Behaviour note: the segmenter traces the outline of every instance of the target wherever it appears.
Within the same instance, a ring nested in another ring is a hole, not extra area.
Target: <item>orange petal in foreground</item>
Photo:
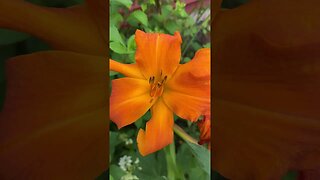
[[[205,48],[197,51],[195,57],[189,62],[185,64],[179,66],[172,79],[167,82],[167,88],[164,92],[163,96],[165,103],[169,106],[171,110],[179,116],[185,119],[192,121],[196,121],[200,115],[205,114],[210,107],[210,48]]]
[[[106,58],[59,51],[50,51],[21,56],[8,60],[6,68],[7,86],[5,103],[0,115],[0,179],[93,179],[100,175],[107,167],[108,158],[107,145],[108,136],[107,129],[107,85],[106,76],[108,72]]]
[[[169,144],[171,144],[173,140],[173,114],[171,110],[165,105],[162,99],[159,99],[156,104],[152,107],[151,111],[152,117],[147,123],[145,131],[141,129],[139,131],[137,139],[138,146],[140,153],[144,156],[151,153],[161,149]]]
[[[176,32],[174,36],[158,33],[146,33],[142,31],[137,30],[135,34],[135,39],[137,46],[137,50],[135,55],[135,59],[141,70],[146,79],[153,76],[160,76],[161,73],[169,78],[170,78],[172,74],[176,69],[180,61],[181,52],[181,48],[180,46],[182,42],[181,37],[179,32]]]
[[[60,50],[64,50],[95,55],[106,56],[106,47],[107,41],[105,36],[107,29],[106,25],[107,11],[103,12],[102,7],[107,7],[107,1],[87,1],[86,4],[76,6],[68,8],[51,8],[39,6],[26,1],[20,1],[14,0],[10,1],[4,0],[0,0],[0,27],[12,29],[28,33],[33,35],[47,42],[54,48]],[[101,8],[97,8],[94,12],[94,7],[101,7]]]
[[[231,179],[279,179],[289,170],[298,170],[302,172],[320,169],[320,72],[319,68],[320,48],[320,13],[317,9],[319,2],[310,0],[305,1],[275,0],[269,1],[253,1],[238,8],[219,13],[214,20],[213,46],[215,50],[213,55],[214,63],[213,88],[214,110],[213,117],[214,121],[213,126],[214,135],[212,145],[214,158],[213,167],[224,176]]]
[[[110,99],[110,118],[117,124],[118,128],[122,128],[122,127],[132,123],[145,114],[153,104],[148,101],[150,101],[149,90],[149,85],[147,81],[139,79],[131,78],[121,78],[112,81],[112,93]]]

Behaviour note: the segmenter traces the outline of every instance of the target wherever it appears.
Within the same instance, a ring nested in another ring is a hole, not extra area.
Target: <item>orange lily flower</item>
[[[181,54],[180,45],[182,42],[179,32],[175,32],[174,36],[157,33],[146,33],[137,29],[135,36],[135,40],[137,45],[137,49],[135,57],[137,64],[122,64],[110,59],[110,70],[120,72],[128,77],[117,79],[112,81],[112,91],[110,99],[110,119],[117,124],[118,128],[131,124],[151,109],[152,118],[147,123],[146,130],[140,129],[137,138],[138,147],[140,152],[144,156],[161,149],[173,141],[173,112],[182,118],[195,122],[210,106],[210,49],[206,48],[198,50],[193,59],[189,62],[185,64],[179,64]]]
[[[20,0],[0,0],[0,26],[26,32],[43,39],[56,50],[53,50],[15,57],[6,62],[6,77],[7,85],[4,106],[0,113],[0,179],[94,179],[107,169],[108,159],[107,141],[108,137],[107,129],[108,125],[107,118],[107,76],[108,72],[106,58],[106,50],[107,44],[106,35],[107,27],[105,23],[107,5],[105,1],[86,1],[85,4],[63,9],[42,7]]]
[[[207,115],[205,115],[203,119],[197,123],[198,127],[200,131],[200,135],[199,139],[200,139],[198,143],[201,145],[207,143],[209,143],[209,148],[210,146],[211,130],[211,117],[209,112]]]
[[[313,0],[300,1],[294,0],[253,0],[235,9],[220,11],[213,21],[213,46],[215,50],[213,54],[214,63],[213,88],[214,109],[213,120],[214,134],[212,147],[214,158],[212,162],[212,167],[228,179],[280,179],[289,169],[303,172],[306,176],[319,178],[320,160],[320,72],[319,68],[320,48],[320,13],[318,9],[320,2]]]

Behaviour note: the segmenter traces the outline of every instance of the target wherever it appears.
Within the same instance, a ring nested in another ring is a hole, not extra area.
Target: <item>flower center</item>
[[[167,79],[167,76],[162,77],[162,73],[161,72],[160,77],[156,78],[155,76],[151,76],[149,79],[150,89],[150,96],[151,98],[150,103],[152,103],[153,99],[158,97],[162,95],[164,89],[164,85]]]

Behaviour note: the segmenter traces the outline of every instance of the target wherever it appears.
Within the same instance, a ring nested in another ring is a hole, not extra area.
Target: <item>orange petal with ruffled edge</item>
[[[183,118],[192,121],[196,121],[200,115],[205,114],[210,107],[210,49],[205,48],[199,50],[191,61],[185,64],[179,66],[173,77],[170,79],[166,85],[166,88],[163,94],[164,101],[170,108],[174,113]]]
[[[139,130],[137,138],[138,148],[140,153],[144,156],[159,150],[172,143],[173,141],[173,115],[172,111],[168,108],[161,98],[159,98],[157,102],[152,106],[151,112],[152,116],[150,120],[147,122],[145,131],[141,129]]]
[[[107,62],[104,58],[67,52],[55,51],[50,51],[15,57],[7,61],[6,72],[7,86],[4,106],[0,114],[0,173],[1,179],[45,179],[49,178],[56,179],[94,179],[107,169],[108,163],[108,153],[107,144],[108,140],[107,93],[107,82],[106,77],[108,73]]]
[[[214,133],[212,147],[214,158],[212,162],[213,168],[229,179],[280,179],[289,170],[297,170],[303,172],[307,170],[318,170],[320,166],[320,73],[319,69],[320,45],[320,23],[319,19],[320,13],[317,9],[320,1],[309,1],[272,0],[268,1],[252,1],[235,9],[219,13],[214,21],[213,46],[215,50],[213,54],[213,80],[214,84],[213,89],[213,129]],[[265,12],[271,16],[264,16]]]
[[[118,128],[121,128],[132,123],[145,114],[150,108],[153,105],[154,101],[151,102],[151,98],[149,94],[150,85],[149,85],[148,81],[134,78],[121,78],[119,79],[112,80],[112,90],[110,100],[110,117],[113,122],[117,124]]]
[[[138,29],[135,34],[135,39],[137,46],[137,50],[135,56],[136,62],[139,66],[142,72],[146,79],[148,79],[152,76],[158,76],[162,73],[163,76],[167,75],[169,79],[174,71],[175,71],[180,61],[181,51],[180,44],[181,46],[182,40],[180,35],[178,31],[173,36],[165,34],[157,33],[146,33]]]
[[[126,64],[120,63],[111,59],[109,59],[109,70],[118,72],[128,77],[138,78],[141,79],[145,79],[143,75],[141,73],[139,68],[137,64]]]
[[[64,50],[95,55],[107,55],[107,41],[103,38],[100,26],[98,26],[97,21],[101,20],[105,21],[106,16],[95,18],[95,16],[101,14],[92,14],[86,5],[80,5],[68,8],[53,8],[43,7],[24,1],[12,1],[0,0],[0,27],[2,27],[24,32],[31,34],[47,42],[54,48],[60,50]]]

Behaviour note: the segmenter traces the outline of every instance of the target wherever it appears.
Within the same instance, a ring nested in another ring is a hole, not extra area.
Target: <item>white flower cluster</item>
[[[132,165],[131,166],[132,161],[131,156],[124,155],[126,156],[121,157],[119,163],[118,163],[120,167],[123,171],[128,171],[129,169]]]
[[[142,170],[142,169],[139,165],[139,160],[137,157],[133,164],[132,157],[130,156],[124,155],[124,156],[120,158],[119,163],[118,163],[120,167],[126,174],[123,176],[122,176],[121,180],[139,180],[139,178],[137,176],[133,175],[133,171],[134,173],[135,169]]]

